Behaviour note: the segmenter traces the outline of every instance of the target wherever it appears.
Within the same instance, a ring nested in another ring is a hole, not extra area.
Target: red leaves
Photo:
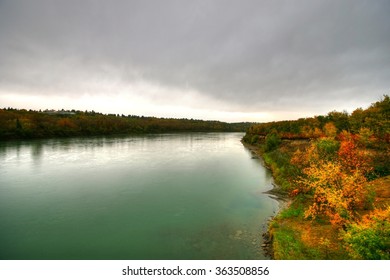
[[[338,153],[339,160],[342,165],[347,172],[352,173],[359,171],[366,174],[372,170],[371,164],[371,160],[367,152],[363,149],[358,147],[357,142],[358,136],[347,133],[343,133],[339,135],[341,139],[340,146]]]
[[[300,192],[300,190],[299,189],[295,189],[290,192],[290,196],[293,197],[297,196]]]

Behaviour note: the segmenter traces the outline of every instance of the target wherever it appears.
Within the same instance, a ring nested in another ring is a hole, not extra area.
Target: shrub
[[[316,142],[316,146],[318,153],[319,157],[324,160],[334,160],[337,156],[337,152],[339,149],[340,145],[338,141],[332,139],[326,138],[322,138],[324,139],[321,139]]]
[[[328,217],[333,225],[337,226],[341,226],[354,216],[357,209],[361,209],[368,203],[367,199],[370,191],[366,187],[367,180],[359,171],[351,174],[344,173],[340,164],[331,162],[322,162],[322,164],[315,165],[313,164],[309,167],[304,169],[305,175],[296,181],[302,193],[313,193],[313,199],[312,204],[305,213],[305,217],[317,218],[323,216]]]
[[[355,259],[390,259],[390,207],[385,210],[377,210],[370,214],[364,216],[361,221],[357,223],[353,223],[348,226],[347,231],[344,235],[344,240],[347,244],[347,249],[351,257]]]
[[[259,136],[257,135],[255,135],[251,137],[250,144],[252,144],[252,145],[257,143],[259,139]]]
[[[268,133],[265,139],[265,151],[267,152],[272,151],[279,147],[280,143],[281,145],[281,140],[280,136],[276,133],[270,133],[269,135]]]

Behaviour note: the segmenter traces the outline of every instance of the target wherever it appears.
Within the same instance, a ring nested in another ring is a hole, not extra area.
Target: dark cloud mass
[[[190,89],[213,100],[227,111],[295,111],[315,109],[325,112],[333,109],[348,108],[348,103],[369,104],[390,90],[390,2],[386,0],[371,1],[367,0],[325,1],[300,0],[296,1],[267,0],[257,1],[144,1],[102,1],[60,1],[44,0],[30,1],[0,0],[0,92],[28,95],[40,94],[76,96],[83,92],[92,92],[100,87],[111,95],[118,85],[126,85],[141,81],[168,88],[172,88],[184,94]],[[165,98],[156,93],[153,97],[161,100]]]

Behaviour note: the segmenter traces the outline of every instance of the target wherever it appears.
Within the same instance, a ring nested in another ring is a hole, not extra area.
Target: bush
[[[258,135],[255,135],[251,137],[250,144],[254,145],[254,144],[258,143],[259,137]]]
[[[376,210],[371,214],[364,216],[361,222],[350,224],[344,236],[344,240],[347,244],[347,249],[351,257],[355,259],[373,259],[371,260],[385,259],[390,260],[390,207],[385,210]]]
[[[263,158],[267,166],[271,169],[276,183],[285,191],[290,189],[292,180],[296,175],[299,171],[297,167],[292,165],[290,162],[290,157],[279,149],[263,154]]]
[[[265,151],[267,152],[272,151],[279,147],[280,143],[281,145],[281,140],[280,136],[276,133],[270,133],[269,135],[268,133],[265,139]]]
[[[340,145],[338,141],[332,139],[328,139],[324,138],[325,139],[321,139],[316,142],[316,147],[320,158],[324,160],[334,160],[337,156],[337,152],[339,149]]]

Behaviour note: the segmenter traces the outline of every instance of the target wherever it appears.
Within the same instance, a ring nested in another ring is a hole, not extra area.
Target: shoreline
[[[270,167],[266,164],[258,147],[253,145],[248,144],[241,140],[241,142],[245,148],[252,152],[252,159],[259,159],[264,167],[270,171],[272,175],[272,189],[262,192],[278,202],[279,208],[274,214],[269,217],[265,223],[265,229],[263,233],[262,231],[263,242],[261,246],[265,256],[270,258],[274,261],[273,246],[273,237],[269,230],[269,225],[281,211],[287,208],[291,203],[291,199],[286,192],[281,189],[281,187],[274,182],[274,175]]]

